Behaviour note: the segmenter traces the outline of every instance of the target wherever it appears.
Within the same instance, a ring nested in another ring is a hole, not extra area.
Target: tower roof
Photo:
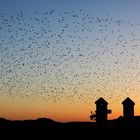
[[[135,105],[135,104],[128,96],[122,103],[123,105],[130,104]]]
[[[95,104],[108,104],[107,100],[106,102],[101,96],[98,100],[96,100]]]

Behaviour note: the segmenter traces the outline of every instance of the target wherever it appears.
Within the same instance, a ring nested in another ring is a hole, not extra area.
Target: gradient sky
[[[136,103],[135,108],[135,115],[140,115],[140,43],[140,20],[139,16],[140,10],[140,0],[52,0],[0,0],[0,117],[4,117],[10,119],[32,119],[40,117],[46,117],[51,118],[57,121],[89,121],[90,110],[95,111],[95,106],[94,102],[100,97],[104,97],[109,102],[109,109],[112,109],[112,113],[109,117],[109,119],[117,118],[118,116],[122,115],[122,106],[121,102],[128,96]]]

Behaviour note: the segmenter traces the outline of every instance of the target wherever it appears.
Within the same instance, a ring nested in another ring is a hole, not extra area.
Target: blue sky
[[[18,97],[42,101],[48,102],[50,108],[53,104],[61,103],[72,104],[79,102],[85,104],[89,107],[97,97],[103,96],[110,100],[112,104],[115,100],[119,101],[129,95],[136,99],[140,90],[140,80],[139,76],[140,64],[139,58],[140,46],[140,20],[139,16],[140,10],[140,0],[0,0],[0,60],[0,80],[0,91],[2,96]]]
[[[139,15],[140,11],[140,6],[139,8],[140,2],[137,0],[0,0],[0,9],[1,13],[5,13],[8,20],[11,15],[14,17],[18,17],[20,11],[24,12],[25,22],[29,23],[35,27],[35,31],[37,32],[41,30],[41,26],[35,21],[30,21],[29,18],[36,18],[35,15],[35,10],[38,13],[37,18],[42,19],[45,17],[41,14],[43,13],[50,10],[55,10],[55,14],[54,15],[47,18],[51,21],[50,28],[52,30],[53,34],[61,32],[63,25],[59,24],[58,25],[56,21],[59,19],[59,13],[64,13],[64,11],[71,11],[71,13],[74,9],[74,12],[80,15],[78,18],[79,22],[81,22],[82,16],[79,12],[80,8],[81,9],[90,16],[104,18],[108,17],[106,16],[108,12],[111,19],[112,17],[115,21],[120,19],[125,21],[131,21],[131,22],[136,24],[140,23]],[[78,34],[73,32],[75,25],[71,22],[73,22],[71,17],[67,16],[66,18],[65,16],[65,20],[69,25],[70,23],[69,29],[63,36],[66,41],[69,44],[66,46],[70,47],[70,41],[68,37],[67,38],[67,34],[71,33],[73,35],[75,34],[78,39],[78,35],[82,37],[82,38],[86,38],[87,35],[89,39],[85,39],[87,44],[91,41],[94,36],[98,36],[102,38],[103,38],[104,33],[102,36],[97,30],[98,30],[98,24],[95,25],[95,31],[94,31],[90,33],[86,32],[83,34],[79,32]],[[140,33],[138,29],[137,31],[137,27],[132,28],[132,29],[122,24],[121,29],[122,33],[128,35],[128,31],[130,33],[134,31],[135,31],[135,35]],[[4,39],[8,41],[13,32],[10,34],[7,32],[3,30],[5,32],[0,32]],[[20,40],[22,35],[24,35],[24,32],[18,32],[17,41],[18,39]],[[115,29],[115,27],[114,23],[109,26],[109,30]],[[49,40],[54,45],[56,45],[54,41],[55,41],[55,37]],[[92,24],[87,24],[87,29],[88,27],[92,29]],[[28,39],[32,34],[27,34],[25,39]],[[112,40],[112,43],[116,38],[116,36],[111,36]],[[16,31],[17,25],[15,24],[12,28]],[[17,45],[17,48],[23,46],[23,44],[22,43]],[[38,40],[40,43],[46,39]],[[30,30],[30,28],[26,27],[26,31]],[[79,40],[75,38],[77,45]],[[25,26],[21,23],[21,28]],[[4,34],[8,36],[5,38],[4,35]],[[52,52],[53,49],[48,50]],[[9,25],[11,21],[9,19]],[[9,47],[9,50],[13,48]],[[76,50],[76,44],[73,48],[75,47]],[[129,39],[127,35],[127,39],[128,40]],[[29,42],[27,42],[27,43],[29,46]],[[75,54],[74,49],[73,52]],[[119,50],[114,50],[117,51]]]
[[[68,10],[77,10],[82,9],[89,12],[93,14],[103,14],[108,12],[115,16],[119,16],[123,18],[125,17],[129,18],[133,20],[139,20],[137,19],[140,12],[140,1],[138,0],[23,0],[0,0],[0,7],[1,11],[4,11],[8,13],[14,13],[17,11],[21,10],[30,15],[32,11],[33,11],[36,9],[44,11],[45,10],[49,9],[53,9],[61,11]]]
[[[132,15],[130,14],[134,15],[134,14],[138,15],[139,9],[139,0],[101,0],[23,0],[1,0],[0,3],[1,10],[5,10],[11,12],[15,11],[16,10],[25,10],[29,11],[37,8],[38,9],[49,9],[47,8],[60,10],[75,9],[80,9],[80,8],[94,12],[112,12],[113,14],[117,13],[121,15]]]
[[[0,11],[12,14],[12,13],[14,14],[19,11],[24,11],[27,15],[31,15],[34,10],[45,11],[50,9],[54,9],[59,11],[72,10],[77,10],[81,9],[86,11],[89,13],[96,15],[104,15],[105,13],[109,13],[113,16],[130,19],[130,20],[139,21],[140,5],[140,1],[138,0],[23,0],[0,0]]]

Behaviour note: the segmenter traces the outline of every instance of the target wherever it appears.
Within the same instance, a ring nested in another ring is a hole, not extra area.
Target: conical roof
[[[123,105],[130,104],[135,105],[135,104],[128,96],[122,103]]]
[[[106,102],[101,96],[98,100],[96,100],[95,104],[108,104],[107,100]]]

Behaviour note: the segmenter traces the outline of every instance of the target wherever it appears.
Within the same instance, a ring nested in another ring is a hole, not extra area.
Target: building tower
[[[107,114],[111,113],[111,110],[108,110],[107,107],[108,103],[101,97],[95,102],[96,106],[96,112],[95,110],[96,114],[96,122],[99,123],[103,123],[107,121]]]
[[[134,117],[134,107],[135,103],[128,97],[122,102],[123,106],[123,116],[125,119],[129,119]]]

